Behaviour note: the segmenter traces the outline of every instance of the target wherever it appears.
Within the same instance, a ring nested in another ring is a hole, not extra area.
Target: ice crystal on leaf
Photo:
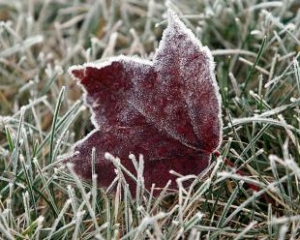
[[[169,11],[168,18],[168,26],[164,32],[153,62],[131,57],[121,56],[111,58],[103,63],[87,63],[81,66],[74,66],[70,68],[70,73],[80,84],[85,92],[84,98],[92,113],[92,119],[95,129],[83,139],[74,145],[74,154],[66,160],[74,163],[76,172],[84,178],[91,178],[92,172],[91,161],[92,149],[95,148],[96,158],[96,171],[100,186],[108,187],[116,177],[115,167],[111,161],[105,159],[105,153],[108,152],[121,159],[121,164],[135,176],[137,171],[128,156],[132,154],[144,154],[144,180],[146,189],[150,190],[152,183],[158,188],[164,187],[168,180],[172,180],[171,188],[176,188],[176,177],[168,172],[172,170],[183,175],[191,174],[198,175],[210,164],[211,155],[219,146],[221,139],[220,97],[218,92],[218,88],[213,71],[214,67],[212,56],[208,48],[202,46],[193,34],[179,19],[175,13]],[[134,195],[136,185],[134,180],[128,176],[125,176],[131,191]]]

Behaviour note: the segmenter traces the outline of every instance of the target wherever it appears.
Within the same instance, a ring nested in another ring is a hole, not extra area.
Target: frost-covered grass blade
[[[299,18],[297,1],[176,1],[167,1],[166,5],[159,1],[76,1],[21,1],[0,1],[0,239],[210,239],[298,239],[300,219],[299,198],[299,121]],[[69,153],[74,143],[93,130],[89,111],[80,100],[82,93],[66,71],[70,66],[120,55],[137,55],[147,61],[152,61],[163,31],[167,26],[167,8],[176,12],[179,18],[212,53],[215,63],[215,72],[222,100],[223,139],[219,157],[212,156],[214,165],[200,176],[191,175],[183,176],[178,180],[179,186],[173,196],[159,195],[155,197],[152,190],[146,191],[143,185],[143,164],[139,152],[123,157],[113,153],[111,158],[130,161],[134,159],[137,171],[133,171],[138,182],[137,197],[133,199],[122,177],[115,180],[120,189],[112,195],[105,192],[96,181],[94,153],[90,155],[92,160],[89,164],[93,177],[91,182],[81,179],[64,165],[60,156]],[[189,187],[180,184],[188,179],[192,181]],[[59,101],[60,91],[64,88],[64,98]]]

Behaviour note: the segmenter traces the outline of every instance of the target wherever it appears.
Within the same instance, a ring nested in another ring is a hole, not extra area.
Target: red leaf
[[[76,172],[84,178],[91,178],[91,156],[92,148],[96,148],[96,169],[99,184],[104,187],[109,186],[116,176],[113,164],[104,158],[105,151],[121,158],[121,164],[136,176],[136,171],[131,161],[128,157],[130,153],[144,155],[145,162],[144,171],[144,179],[146,187],[149,191],[153,182],[159,188],[164,187],[169,179],[173,180],[171,188],[176,188],[175,176],[168,173],[171,169],[183,175],[192,174],[198,175],[209,165],[212,152],[218,148],[221,138],[220,99],[217,84],[213,73],[214,67],[211,54],[207,47],[203,47],[190,30],[189,31],[173,12],[169,12],[168,26],[164,33],[153,62],[142,60],[137,58],[122,56],[111,58],[107,61],[100,63],[87,63],[82,66],[74,66],[70,68],[70,72],[80,83],[85,91],[85,99],[93,114],[92,121],[96,129],[74,146],[75,154],[68,160],[74,163]],[[136,185],[130,177],[125,177],[134,196]]]

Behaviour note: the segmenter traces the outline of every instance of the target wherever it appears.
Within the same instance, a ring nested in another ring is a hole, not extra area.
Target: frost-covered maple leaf
[[[104,157],[107,152],[119,157],[122,165],[134,175],[136,175],[136,169],[129,158],[129,154],[144,154],[144,178],[145,186],[149,191],[153,182],[158,189],[165,186],[168,180],[172,180],[171,188],[176,188],[176,177],[168,172],[172,170],[183,175],[191,174],[198,175],[210,164],[211,155],[219,146],[221,138],[220,98],[217,85],[213,71],[214,67],[212,56],[208,48],[202,46],[193,34],[179,19],[173,12],[169,11],[168,26],[164,33],[153,61],[148,61],[133,57],[120,56],[111,58],[104,62],[98,63],[87,63],[81,66],[74,66],[70,68],[71,75],[78,81],[85,91],[84,98],[92,113],[92,119],[95,129],[83,139],[76,143],[73,150],[74,154],[66,160],[74,163],[76,172],[84,178],[91,178],[92,172],[92,149],[95,149],[96,162],[95,167],[100,186],[108,187],[116,177],[115,167],[112,162]],[[136,184],[134,180],[125,174],[126,179],[129,184],[131,192],[135,193]]]

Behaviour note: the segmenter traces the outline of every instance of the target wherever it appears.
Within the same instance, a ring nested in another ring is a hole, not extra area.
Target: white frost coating
[[[86,102],[87,98],[87,92],[80,82],[80,80],[71,73],[75,70],[83,70],[89,67],[99,69],[109,66],[114,62],[127,62],[138,63],[153,66],[153,62],[148,60],[143,59],[134,56],[132,57],[122,55],[108,58],[106,61],[96,62],[89,62],[82,65],[76,65],[69,68],[69,73],[75,80],[79,80],[77,82],[83,91],[83,98],[86,105],[90,108],[92,116],[91,117],[91,122],[96,128],[74,145],[78,145],[85,141],[100,128],[100,127],[96,120],[96,113],[91,109],[95,106],[92,106]],[[204,53],[209,60],[208,63],[209,63],[208,67],[210,75],[216,94],[218,102],[219,109],[221,109],[221,98],[218,92],[219,87],[218,86],[215,78],[214,71],[215,65],[213,61],[213,57],[208,47],[207,46],[203,46],[200,42],[195,36],[190,29],[189,29],[180,21],[178,17],[173,11],[169,10],[168,13],[168,26],[164,31],[163,36],[173,29],[177,26],[179,27],[181,32],[185,34],[192,42],[194,46],[198,46],[200,51]],[[154,60],[155,61],[157,55],[165,46],[168,42],[164,41],[160,41],[159,46],[155,53]],[[175,139],[180,140],[176,134],[172,133],[172,131],[165,131]],[[222,129],[221,112],[222,111],[218,111],[218,116],[220,123],[220,129]],[[222,131],[220,131],[219,144],[220,145],[222,137]],[[137,108],[138,111],[142,110]],[[146,113],[141,113],[144,115]],[[188,146],[193,147],[194,146]]]
[[[72,148],[72,152],[74,151],[75,147],[80,145],[96,132],[98,131],[100,127],[96,120],[96,112],[92,110],[93,105],[92,107],[91,105],[87,103],[87,91],[84,87],[80,82],[80,79],[73,75],[72,71],[81,70],[85,71],[84,70],[88,67],[99,69],[109,66],[114,62],[121,62],[119,61],[128,62],[132,62],[153,66],[153,62],[151,61],[134,56],[130,56],[120,55],[121,56],[117,56],[111,57],[104,61],[96,62],[89,62],[85,63],[82,65],[77,65],[71,66],[68,70],[68,72],[80,87],[82,89],[83,93],[84,104],[88,106],[91,114],[91,121],[95,128],[83,138],[77,141]],[[109,159],[108,155],[107,154],[104,158]],[[70,156],[72,157],[76,155],[75,153]]]
[[[81,79],[77,79],[72,73],[72,71],[77,70],[83,70],[88,67],[97,68],[95,69],[100,69],[110,65],[114,62],[126,61],[131,62],[135,62],[148,65],[153,65],[153,62],[149,60],[139,58],[139,57],[134,56],[130,56],[120,55],[121,56],[117,56],[111,57],[104,61],[93,62],[89,62],[85,63],[82,65],[77,65],[71,66],[68,70],[69,74],[76,80],[80,80]]]
[[[168,13],[169,26],[168,27],[165,31],[167,31],[175,27],[176,25],[180,27],[181,31],[185,33],[190,39],[194,45],[194,46],[198,46],[200,51],[204,53],[209,60],[208,63],[208,67],[212,84],[215,91],[215,94],[217,98],[219,111],[218,112],[218,116],[220,125],[219,134],[219,144],[216,148],[217,150],[220,146],[222,137],[222,131],[223,125],[221,115],[221,97],[219,93],[219,87],[216,80],[214,72],[215,66],[215,62],[213,61],[213,57],[211,52],[207,46],[203,46],[201,43],[192,32],[190,29],[188,29],[173,11],[169,10]],[[195,124],[192,124],[195,133],[199,132],[195,128]],[[162,45],[167,42],[161,40],[161,44],[160,48],[164,46]],[[190,116],[190,118],[193,122],[193,116]]]
[[[111,154],[107,152],[106,151],[104,157],[108,160],[115,160],[115,157]]]
[[[151,61],[134,56],[130,56],[120,55],[121,56],[111,57],[106,60],[107,61],[95,62],[91,62],[85,63],[82,65],[76,65],[72,66],[68,69],[68,73],[75,79],[78,85],[79,85],[83,92],[83,96],[84,102],[89,108],[92,115],[91,117],[91,121],[92,123],[95,127],[96,128],[85,137],[77,142],[76,145],[77,145],[84,141],[95,132],[100,128],[100,127],[96,120],[96,113],[92,110],[92,106],[86,102],[87,98],[87,91],[80,82],[80,79],[73,75],[72,71],[84,70],[88,67],[99,69],[109,66],[114,62],[132,62],[153,66],[153,62]]]
[[[222,133],[221,108],[221,97],[219,93],[219,89],[214,73],[215,63],[214,65],[212,54],[207,46],[203,46],[200,42],[195,36],[190,29],[189,29],[180,21],[178,17],[173,11],[169,10],[168,13],[168,27],[164,30],[162,39],[156,52],[154,59],[154,66],[157,71],[164,70],[164,61],[157,61],[159,55],[165,52],[164,49],[169,49],[172,44],[168,38],[171,36],[174,36],[176,42],[177,32],[173,32],[178,29],[178,33],[185,35],[185,38],[189,41],[196,51],[199,51],[199,54],[203,54],[206,58],[203,66],[209,74],[209,85],[213,86],[214,93],[217,101],[219,112],[218,110],[219,128],[219,133],[218,146],[216,146],[216,150],[220,146],[222,137]],[[181,142],[182,144],[191,148],[195,148],[189,144],[179,135],[172,131],[173,127],[174,126],[168,125],[164,122],[155,121],[155,125],[158,125],[160,129],[163,129],[165,133],[169,135],[173,138]],[[188,112],[192,125],[195,134],[201,139],[201,137],[199,134],[197,120],[200,117],[204,118],[209,116],[201,116],[197,115],[189,110]],[[183,98],[188,106],[191,106],[195,103],[191,102],[196,99],[191,97],[183,94]],[[139,103],[134,104],[137,110],[150,119],[154,118],[148,114],[139,107]],[[156,86],[164,89],[164,82],[161,82],[161,86]],[[180,72],[180,75],[186,71],[183,67]],[[181,52],[178,57],[186,57]],[[187,52],[186,56],[189,56],[189,53]],[[166,56],[167,61],[169,56]],[[183,49],[188,51],[190,49]],[[179,51],[183,51],[180,48]],[[179,59],[184,61],[185,59]],[[197,78],[195,82],[198,82]],[[183,64],[181,64],[180,69]]]
[[[39,216],[37,220],[38,225],[39,224],[42,224],[45,218],[44,216]]]
[[[99,130],[100,127],[96,120],[96,114],[92,108],[96,106],[87,103],[87,91],[81,84],[79,79],[72,74],[73,71],[83,71],[83,75],[86,68],[91,67],[89,68],[101,69],[105,67],[109,66],[114,62],[122,62],[124,67],[126,68],[126,63],[135,63],[147,65],[152,67],[155,65],[156,61],[157,54],[170,43],[162,40],[159,45],[158,49],[157,49],[155,54],[154,61],[145,60],[137,57],[130,57],[122,55],[116,57],[112,57],[105,61],[101,62],[89,62],[82,65],[73,66],[69,68],[69,73],[74,79],[79,80],[77,82],[80,86],[83,91],[83,95],[85,103],[90,109],[92,115],[91,119],[92,123],[95,127],[95,129],[82,139],[76,143],[73,147],[73,149],[84,142],[92,135]],[[171,31],[175,28],[179,28],[180,32],[181,33],[185,34],[192,43],[196,49],[198,48],[200,52],[204,54],[209,61],[206,62],[208,63],[205,67],[208,69],[211,83],[213,86],[220,110],[221,106],[221,98],[218,92],[218,86],[213,72],[215,66],[211,52],[207,46],[203,46],[200,42],[195,36],[190,29],[189,29],[180,21],[178,17],[173,11],[169,10],[168,13],[168,27],[164,31],[163,35],[163,39],[166,34]],[[220,146],[222,135],[222,130],[221,112],[219,109],[218,115],[220,125],[219,134],[219,140],[218,142]],[[178,136],[167,128],[163,127],[168,135],[170,135],[175,139],[180,140]],[[135,108],[145,116],[146,113],[139,108],[134,104],[132,104]],[[194,118],[200,116],[190,116],[191,121]],[[194,126],[196,124],[192,124],[195,133],[197,132]],[[184,145],[188,145],[181,141]],[[109,158],[106,154],[105,158]],[[192,146],[188,147],[196,148]],[[100,103],[94,103],[97,104],[102,104]]]
[[[214,66],[213,57],[211,53],[211,52],[207,46],[203,46],[200,41],[196,38],[192,31],[185,26],[180,20],[178,17],[173,11],[169,10],[168,13],[168,22],[169,24],[166,30],[164,31],[170,31],[170,29],[174,28],[176,25],[180,27],[181,31],[185,33],[191,40],[194,44],[195,46],[199,46],[200,51],[205,53],[206,55],[210,60],[210,66],[209,66],[211,70],[214,70]],[[163,47],[165,42],[162,41],[162,42],[159,47],[159,49]],[[156,51],[159,52],[159,51],[160,50]]]

